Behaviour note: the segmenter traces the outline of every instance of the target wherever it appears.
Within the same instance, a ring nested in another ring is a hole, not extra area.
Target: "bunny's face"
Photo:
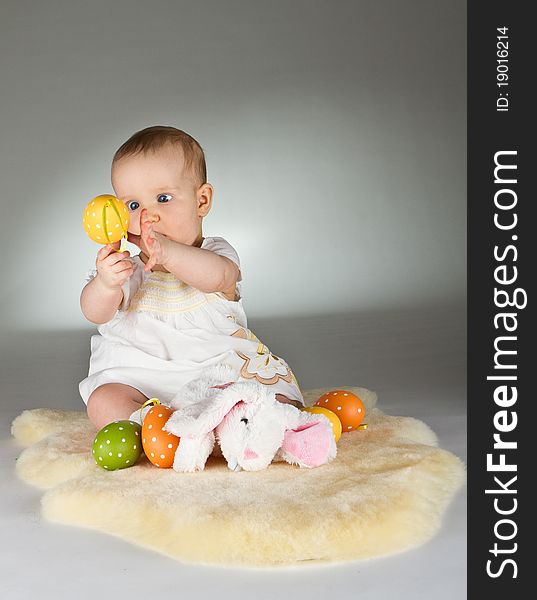
[[[279,402],[258,404],[241,401],[234,406],[217,428],[216,432],[222,452],[227,461],[230,468],[236,470],[256,471],[266,468],[272,461],[283,440],[285,429],[285,415]]]

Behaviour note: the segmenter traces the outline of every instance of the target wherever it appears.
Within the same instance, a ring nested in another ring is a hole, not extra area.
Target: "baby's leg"
[[[87,413],[90,420],[98,430],[109,423],[118,420],[126,420],[136,410],[148,399],[137,389],[125,384],[112,383],[102,385],[95,389],[88,399],[87,408]]]

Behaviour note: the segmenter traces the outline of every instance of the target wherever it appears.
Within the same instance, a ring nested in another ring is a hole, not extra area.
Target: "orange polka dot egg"
[[[314,405],[330,410],[338,416],[341,422],[343,433],[355,430],[360,426],[365,414],[365,408],[363,402],[358,396],[351,392],[346,390],[331,390],[320,397]]]
[[[173,464],[176,450],[180,441],[180,438],[162,429],[173,412],[171,408],[159,404],[150,409],[143,420],[142,433],[142,443],[144,451],[149,461],[156,466],[160,468],[170,468]]]
[[[113,195],[106,194],[97,196],[91,200],[85,208],[83,214],[83,222],[84,228],[88,236],[94,241],[102,244],[113,243],[118,241],[127,236],[127,232],[129,224],[129,215],[125,204]]]

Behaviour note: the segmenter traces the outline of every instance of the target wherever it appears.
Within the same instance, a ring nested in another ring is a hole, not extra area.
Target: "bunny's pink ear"
[[[303,424],[294,429],[285,430],[284,437],[280,451],[281,455],[287,462],[301,466],[311,468],[319,466],[328,462],[336,456],[337,451],[335,442],[331,427],[327,422],[320,421]]]

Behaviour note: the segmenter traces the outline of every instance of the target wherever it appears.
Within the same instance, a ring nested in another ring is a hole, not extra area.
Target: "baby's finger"
[[[120,259],[109,265],[112,269],[112,270],[117,272],[118,267],[119,268],[123,268],[127,266],[133,266],[133,264],[131,260],[129,260],[129,257],[121,257],[121,253],[120,255]]]
[[[108,244],[104,246],[98,251],[97,256],[96,262],[101,262],[115,250]]]
[[[107,256],[102,262],[108,266],[112,266],[119,262],[124,260],[130,256],[130,251],[125,251],[123,252],[115,252],[112,254]]]
[[[149,257],[147,262],[144,267],[144,271],[148,272],[149,271],[156,265],[156,261],[154,258],[150,257]]]
[[[140,216],[140,227],[142,236],[143,236],[145,228],[152,223],[148,216],[148,212],[147,209],[143,209]]]
[[[154,236],[153,230],[152,227],[152,222],[150,221],[146,221],[142,223],[141,232],[143,238],[146,239],[147,237],[151,237]]]
[[[121,266],[116,270],[114,272],[119,275],[122,274],[129,272],[133,272],[134,270],[134,268],[132,264],[130,262],[127,266],[123,265]]]

